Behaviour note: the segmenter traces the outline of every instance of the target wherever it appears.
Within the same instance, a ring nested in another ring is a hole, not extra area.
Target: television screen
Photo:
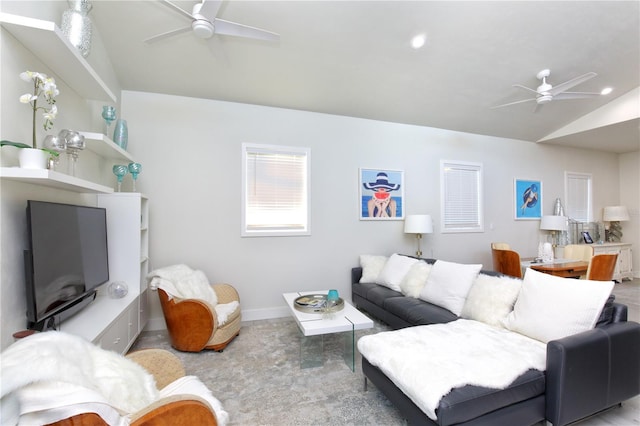
[[[109,280],[107,245],[106,210],[101,208],[28,200],[27,221],[29,236],[29,251],[25,257],[27,277],[27,318],[32,323],[38,323],[74,305],[94,292],[96,288]]]

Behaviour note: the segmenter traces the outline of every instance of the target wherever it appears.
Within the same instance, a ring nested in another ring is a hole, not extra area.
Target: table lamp
[[[603,216],[603,221],[610,222],[609,228],[607,234],[607,241],[612,242],[620,242],[622,235],[620,221],[626,221],[630,220],[629,214],[626,206],[610,206],[604,207]]]
[[[563,216],[548,215],[546,216],[542,216],[540,226],[540,230],[547,230],[551,231],[553,248],[557,247],[558,240],[557,237],[557,232],[560,231],[560,232],[568,230],[567,217]]]
[[[405,219],[404,233],[416,234],[418,248],[415,255],[419,258],[423,255],[422,254],[420,246],[420,242],[423,234],[433,233],[433,226],[432,219],[430,215],[408,215]]]

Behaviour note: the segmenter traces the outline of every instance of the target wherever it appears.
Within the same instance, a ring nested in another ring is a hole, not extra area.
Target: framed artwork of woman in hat
[[[404,217],[404,210],[403,206],[404,192],[403,171],[374,169],[363,169],[360,169],[360,220],[402,220]]]

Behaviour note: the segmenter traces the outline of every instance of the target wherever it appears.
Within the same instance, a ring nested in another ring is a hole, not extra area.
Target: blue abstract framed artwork
[[[541,219],[542,213],[542,203],[543,199],[542,186],[542,182],[538,180],[515,179],[514,183],[515,195],[514,199],[515,209],[515,220],[537,220]]]
[[[404,220],[404,172],[399,170],[377,169],[371,169],[361,168],[359,171],[359,180],[360,220]]]

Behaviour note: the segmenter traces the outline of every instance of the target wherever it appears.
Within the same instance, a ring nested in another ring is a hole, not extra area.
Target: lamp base
[[[608,242],[620,242],[623,234],[622,234],[620,222],[618,221],[611,221],[610,224],[609,229],[605,231],[606,235],[606,238]]]
[[[422,254],[420,243],[422,238],[422,234],[416,234],[417,244],[416,258],[421,258]]]

